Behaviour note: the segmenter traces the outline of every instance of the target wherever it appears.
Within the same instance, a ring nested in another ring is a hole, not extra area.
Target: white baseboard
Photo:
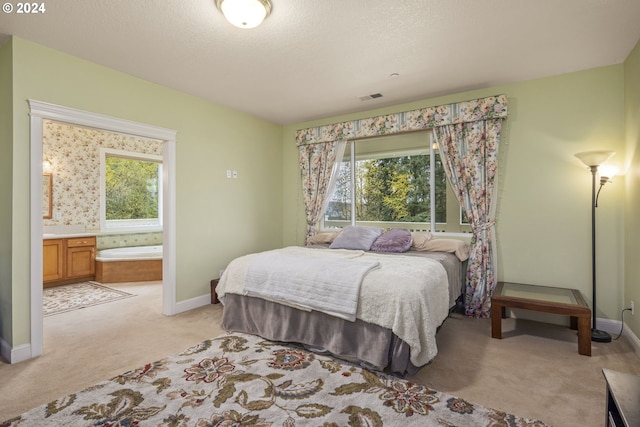
[[[605,331],[613,335],[614,337],[620,334],[622,323],[618,320],[598,318],[596,320],[596,327],[600,330]]]
[[[640,358],[640,340],[628,326],[625,322],[625,327],[623,333],[623,337],[625,337],[632,348],[635,354]]]
[[[209,292],[208,294],[193,298],[188,300],[182,301],[176,303],[176,314],[187,311],[207,305],[211,303],[211,296]]]
[[[610,333],[614,338],[618,336],[623,329],[622,336],[626,338],[628,342],[631,346],[635,354],[640,358],[640,340],[628,326],[625,322],[624,329],[622,326],[622,322],[617,320],[608,319],[604,319],[598,318],[596,321],[596,325],[599,329]]]
[[[11,348],[5,340],[1,337],[0,338],[0,356],[6,360],[8,362],[10,362],[11,358]]]
[[[31,344],[23,344],[12,348],[4,339],[0,337],[0,355],[7,361],[12,364],[18,363],[32,358]]]

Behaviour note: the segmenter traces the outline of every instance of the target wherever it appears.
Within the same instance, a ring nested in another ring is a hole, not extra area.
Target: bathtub
[[[162,280],[162,245],[150,246],[128,247],[106,249],[98,251],[96,258],[96,281],[103,283],[114,283]]]
[[[127,247],[99,250],[95,259],[106,262],[123,261],[138,259],[162,259],[163,250],[161,244],[156,246],[149,246]]]

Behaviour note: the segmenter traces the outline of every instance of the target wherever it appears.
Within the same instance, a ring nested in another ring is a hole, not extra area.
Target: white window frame
[[[469,232],[457,232],[437,231],[437,224],[443,225],[447,223],[439,223],[435,221],[435,189],[435,165],[436,161],[435,156],[437,148],[432,131],[429,131],[429,143],[430,167],[430,172],[429,177],[431,221],[428,223],[423,223],[430,232],[435,233],[439,236],[464,237],[468,237]],[[350,140],[346,143],[349,143],[351,171],[351,183],[355,183],[355,171],[357,158],[357,153],[354,155],[357,140]],[[351,191],[351,216],[350,225],[356,226],[356,191]],[[324,224],[324,214],[319,224],[322,231],[335,231],[335,229],[326,228]],[[460,205],[459,210],[459,225],[468,226],[462,222],[462,208]]]
[[[150,232],[163,230],[163,208],[162,192],[163,172],[162,167],[163,157],[158,155],[148,154],[108,148],[100,148],[100,232]],[[158,171],[158,218],[118,220],[106,220],[106,161],[107,157],[116,157],[136,160],[157,162],[159,164]]]

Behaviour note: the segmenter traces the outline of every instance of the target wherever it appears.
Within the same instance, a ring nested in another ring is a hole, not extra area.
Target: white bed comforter
[[[314,310],[351,321],[355,321],[359,300],[360,288],[365,276],[372,270],[380,267],[380,262],[360,260],[360,257],[353,258],[317,256],[302,254],[287,254],[282,251],[268,251],[252,258],[244,277],[244,290],[247,295],[259,297],[283,304],[293,305],[305,310]]]
[[[411,348],[411,362],[416,366],[426,365],[437,353],[435,337],[437,327],[447,318],[449,295],[446,271],[442,265],[430,259],[398,255],[391,255],[349,250],[319,249],[293,246],[275,250],[289,256],[306,256],[352,258],[380,263],[380,267],[369,271],[362,282],[356,316],[360,320],[390,329]],[[227,267],[216,289],[219,298],[224,305],[225,293],[248,295],[244,288],[244,278],[252,260],[260,254],[251,254],[234,259]]]

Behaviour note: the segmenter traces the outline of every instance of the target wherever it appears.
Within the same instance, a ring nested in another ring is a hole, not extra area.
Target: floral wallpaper
[[[88,232],[99,232],[100,170],[99,150],[103,147],[147,154],[162,155],[162,142],[134,136],[114,133],[102,130],[82,127],[46,120],[43,124],[43,160],[48,160],[51,165],[50,171],[53,176],[53,218],[43,220],[43,226],[71,225],[82,224]]]

